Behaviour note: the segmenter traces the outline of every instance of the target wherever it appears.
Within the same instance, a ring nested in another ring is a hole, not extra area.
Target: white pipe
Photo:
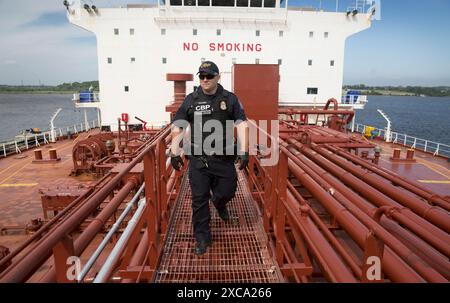
[[[56,136],[55,132],[54,121],[56,117],[60,112],[62,109],[63,108],[59,108],[54,114],[51,118],[50,123],[51,140],[52,143],[56,142]]]
[[[116,245],[113,249],[111,253],[108,257],[98,274],[93,283],[104,283],[108,279],[110,274],[118,259],[121,255],[125,246],[126,245],[144,210],[146,205],[146,199],[144,198],[139,201],[138,208],[129,222],[121,237],[119,239]]]
[[[134,205],[138,199],[140,195],[145,188],[145,182],[139,189],[122,213],[103,240],[94,253],[90,258],[85,266],[77,278],[77,282],[81,282],[92,267],[95,262],[108,243],[109,241],[120,226],[120,225],[131,210]]]
[[[378,109],[377,111],[380,113],[387,122],[387,125],[385,137],[386,142],[389,143],[392,141],[391,134],[391,120],[389,118],[382,110]]]

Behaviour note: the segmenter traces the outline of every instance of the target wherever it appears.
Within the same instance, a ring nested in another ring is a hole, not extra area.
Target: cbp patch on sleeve
[[[227,102],[224,100],[220,102],[220,109],[224,111],[227,110]]]

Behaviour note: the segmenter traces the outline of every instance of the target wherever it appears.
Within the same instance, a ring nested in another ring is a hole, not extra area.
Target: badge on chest
[[[221,100],[219,105],[221,110],[224,111],[228,110],[227,109],[227,102],[225,100]]]

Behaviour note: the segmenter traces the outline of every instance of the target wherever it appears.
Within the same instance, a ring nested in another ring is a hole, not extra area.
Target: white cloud
[[[72,25],[67,21],[67,25],[59,26],[23,26],[26,24],[30,24],[44,14],[59,12],[64,13],[65,9],[61,1],[49,0],[31,1],[33,0],[9,1],[0,0],[0,36],[2,40],[0,50],[0,84],[19,84],[23,82],[29,84],[36,84],[40,82],[48,84],[59,84],[65,82],[91,80],[97,79],[97,64],[95,38],[93,34]],[[76,43],[85,39],[93,43]]]

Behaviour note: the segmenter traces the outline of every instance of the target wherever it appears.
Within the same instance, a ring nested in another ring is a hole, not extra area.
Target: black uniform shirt
[[[246,116],[242,105],[235,94],[229,92],[228,99],[228,105],[231,109],[230,111],[233,121],[238,123],[246,120]],[[194,98],[193,93],[192,93],[187,96],[177,112],[172,122],[176,126],[184,129],[187,125],[178,122],[181,121],[189,121],[188,112],[189,107],[192,103]],[[198,93],[203,95],[208,99],[211,100],[215,99],[218,95],[223,93],[223,88],[219,83],[217,91],[214,95],[205,95],[204,94],[200,86],[198,89]]]

